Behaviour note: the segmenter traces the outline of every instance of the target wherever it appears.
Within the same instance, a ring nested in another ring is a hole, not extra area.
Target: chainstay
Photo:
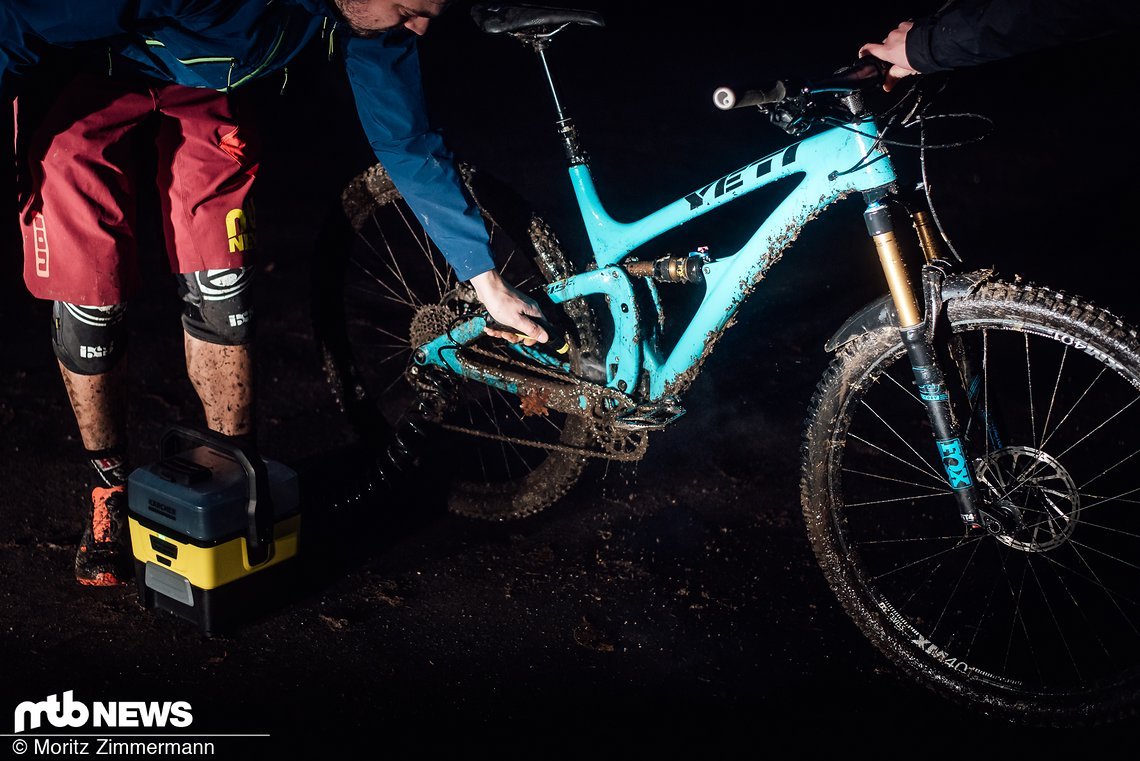
[[[591,434],[598,444],[598,448],[580,447],[508,436],[440,422],[439,426],[445,430],[512,444],[578,456],[620,461],[638,461],[644,457],[648,446],[648,435],[644,432],[617,432],[609,420],[599,420],[591,416],[576,416],[586,419]],[[538,364],[524,362],[477,347],[467,346],[461,352],[478,354],[528,373],[545,376],[570,387],[590,400],[592,410],[604,409],[603,400],[617,399],[629,406],[633,406],[630,399],[619,392],[601,388],[596,385],[568,379],[566,374]]]
[[[628,409],[636,406],[628,396],[620,392],[593,384],[583,382],[564,373],[544,366],[538,363],[525,362],[477,347],[469,346],[458,352],[458,357],[462,360],[462,355],[468,352],[484,356],[528,374],[543,375],[559,382],[559,384],[588,399],[595,418],[609,422],[613,420],[622,409]],[[605,409],[604,401],[614,401],[618,403],[611,414],[602,415],[599,411]]]

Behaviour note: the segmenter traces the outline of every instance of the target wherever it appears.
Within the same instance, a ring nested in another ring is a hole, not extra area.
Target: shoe
[[[88,586],[118,586],[128,583],[133,570],[127,537],[126,495],[125,486],[120,485],[109,487],[96,487],[91,491],[92,509],[91,518],[83,533],[75,559],[75,575],[79,583]]]

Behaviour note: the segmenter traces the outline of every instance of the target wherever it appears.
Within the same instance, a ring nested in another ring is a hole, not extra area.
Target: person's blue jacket
[[[430,128],[424,103],[415,35],[400,28],[369,39],[353,37],[326,0],[15,0],[0,0],[0,81],[5,99],[17,94],[22,73],[35,65],[47,46],[69,47],[89,43],[106,44],[109,65],[126,67],[164,81],[225,91],[281,69],[306,45],[322,35],[330,50],[343,57],[363,127],[374,152],[461,280],[494,268],[482,218],[463,190],[452,157],[438,131]]]

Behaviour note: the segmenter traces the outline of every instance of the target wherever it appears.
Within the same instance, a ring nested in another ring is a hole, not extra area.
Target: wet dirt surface
[[[490,526],[443,514],[429,494],[381,493],[329,524],[334,541],[309,557],[288,603],[211,640],[173,616],[142,610],[133,589],[84,589],[73,582],[71,567],[80,526],[81,449],[48,340],[48,309],[21,291],[18,254],[4,250],[0,306],[5,331],[0,389],[0,463],[5,481],[0,507],[0,727],[18,702],[74,690],[78,700],[187,700],[202,734],[267,733],[268,737],[217,737],[218,753],[362,748],[380,756],[443,747],[534,756],[661,752],[828,753],[859,748],[896,756],[959,748],[992,758],[1013,748],[1052,758],[1135,734],[1136,722],[1091,730],[1023,729],[960,710],[900,676],[859,634],[828,590],[810,552],[799,515],[798,458],[802,416],[827,358],[822,344],[849,314],[883,290],[857,200],[847,199],[805,230],[741,311],[685,397],[688,414],[654,440],[639,466],[594,464],[563,502],[524,522]],[[1105,106],[1136,77],[1123,70],[1124,44],[1115,39],[1076,50],[1095,83],[1068,69],[1047,77],[1043,55],[954,78],[938,111],[979,111],[997,120],[991,138],[947,157],[932,157],[930,172],[943,219],[970,263],[1080,293],[1136,324],[1140,312],[1132,297],[1136,160],[1123,115]],[[883,35],[903,13],[886,6],[833,28],[812,28],[804,11],[786,10],[773,22],[783,41],[736,27],[714,33],[707,18],[637,17],[654,3],[623,3],[605,31],[568,32],[551,55],[607,203],[619,220],[639,216],[787,143],[787,138],[754,113],[721,114],[708,104],[714,86],[842,65],[865,38]],[[293,74],[285,96],[264,97],[270,124],[259,211],[263,267],[259,276],[258,423],[263,453],[298,467],[314,511],[328,489],[352,476],[353,441],[323,380],[308,320],[308,269],[324,199],[369,160],[339,86],[311,55],[315,74]],[[448,13],[425,42],[424,58],[433,109],[461,154],[519,186],[570,244],[580,243],[537,69],[515,44],[480,36],[464,15]],[[202,416],[184,371],[175,284],[156,263],[147,274],[150,290],[131,305],[131,454],[135,465],[152,460],[164,425]],[[708,244],[714,231],[739,244],[752,231],[722,220],[672,237],[673,250]]]

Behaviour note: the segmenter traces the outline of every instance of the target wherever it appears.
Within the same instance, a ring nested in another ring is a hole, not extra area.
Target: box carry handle
[[[202,431],[175,423],[165,430],[160,441],[160,457],[165,459],[186,450],[188,444],[198,444],[231,457],[241,466],[245,474],[248,489],[246,539],[248,561],[251,567],[269,560],[273,545],[273,535],[274,511],[270,492],[268,470],[264,461],[259,457],[249,457],[239,445],[213,432]]]

